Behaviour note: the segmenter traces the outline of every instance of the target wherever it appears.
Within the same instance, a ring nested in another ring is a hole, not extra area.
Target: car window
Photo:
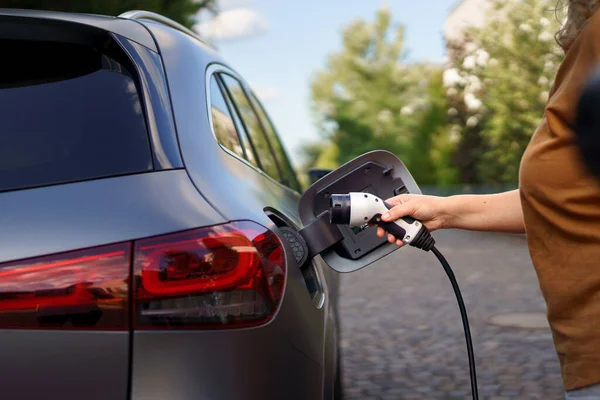
[[[103,54],[101,49],[83,45],[45,41],[0,40],[3,58],[11,62],[4,65],[5,73],[0,78],[0,191],[11,190],[113,176],[152,170],[152,158],[142,105],[130,61],[122,54]]]
[[[240,157],[245,158],[245,152],[238,135],[231,113],[224,97],[223,96],[215,74],[210,77],[210,106],[214,132],[218,142],[223,146],[231,151]]]
[[[280,166],[283,178],[282,183],[291,188],[299,192],[302,192],[298,179],[285,150],[277,133],[258,98],[252,93],[250,93],[250,97],[270,143],[273,148],[279,167]]]
[[[245,128],[252,142],[263,171],[270,176],[278,181],[281,181],[281,176],[273,153],[265,135],[261,128],[260,121],[254,110],[239,81],[227,74],[220,74],[229,92]]]
[[[253,147],[247,132],[244,126],[239,117],[231,99],[227,91],[223,86],[223,82],[220,82],[221,92],[233,117],[233,120],[243,147],[245,151],[246,160],[250,162],[254,166],[263,169],[257,159],[256,152]]]

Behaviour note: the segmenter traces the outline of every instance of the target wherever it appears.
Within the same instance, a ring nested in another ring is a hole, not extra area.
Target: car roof
[[[216,51],[214,45],[194,31],[171,19],[157,13],[140,10],[132,10],[119,15],[120,18],[123,18],[135,20],[145,25],[145,22],[153,22],[176,30],[196,39]]]
[[[136,42],[158,53],[158,51],[155,41],[148,29],[140,23],[132,19],[99,15],[38,10],[12,9],[0,8],[0,21],[6,18],[15,20],[24,19],[32,19],[56,21],[81,25],[88,27],[96,28],[119,35]]]

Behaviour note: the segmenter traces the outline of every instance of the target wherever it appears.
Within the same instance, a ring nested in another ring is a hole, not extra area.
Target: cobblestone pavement
[[[355,273],[342,276],[341,299],[342,339],[342,360],[346,399],[471,399],[466,351],[458,308],[449,281],[434,255],[411,248],[403,248],[381,262]],[[557,400],[563,398],[558,364],[549,329],[525,329],[494,326],[487,321],[495,314],[514,312],[545,312],[545,307],[527,251],[525,239],[517,235],[486,234],[455,231],[443,231],[434,233],[439,248],[453,267],[467,305],[474,342],[481,399],[530,399]]]

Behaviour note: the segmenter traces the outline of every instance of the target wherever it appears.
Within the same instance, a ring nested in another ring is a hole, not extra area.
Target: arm
[[[514,190],[508,192],[486,195],[459,195],[448,197],[443,197],[416,195],[399,195],[386,201],[395,206],[381,217],[385,221],[392,221],[404,216],[411,216],[423,222],[430,231],[443,228],[449,228],[479,231],[488,231],[518,233],[525,233],[524,221],[521,206],[519,190]],[[383,237],[384,233],[383,229],[378,228],[378,236]],[[388,241],[394,242],[395,238],[388,234]],[[401,245],[400,241],[396,242]]]
[[[448,197],[446,200],[446,211],[447,217],[443,227],[479,231],[490,231],[516,233],[525,233],[524,220],[521,205],[519,190],[514,190],[508,192],[486,195],[461,195]]]

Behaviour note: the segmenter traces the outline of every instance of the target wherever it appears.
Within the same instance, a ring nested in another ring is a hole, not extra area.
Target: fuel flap
[[[350,161],[316,181],[302,196],[299,206],[299,212],[304,228],[299,232],[308,245],[310,258],[320,254],[328,265],[337,272],[352,272],[367,266],[398,249],[397,245],[388,243],[386,238],[377,238],[376,228],[367,226],[355,227],[329,224],[329,203],[331,194],[346,194],[350,192],[366,192],[385,199],[404,193],[421,194],[419,187],[400,159],[392,153],[382,150],[376,150],[364,154]]]

